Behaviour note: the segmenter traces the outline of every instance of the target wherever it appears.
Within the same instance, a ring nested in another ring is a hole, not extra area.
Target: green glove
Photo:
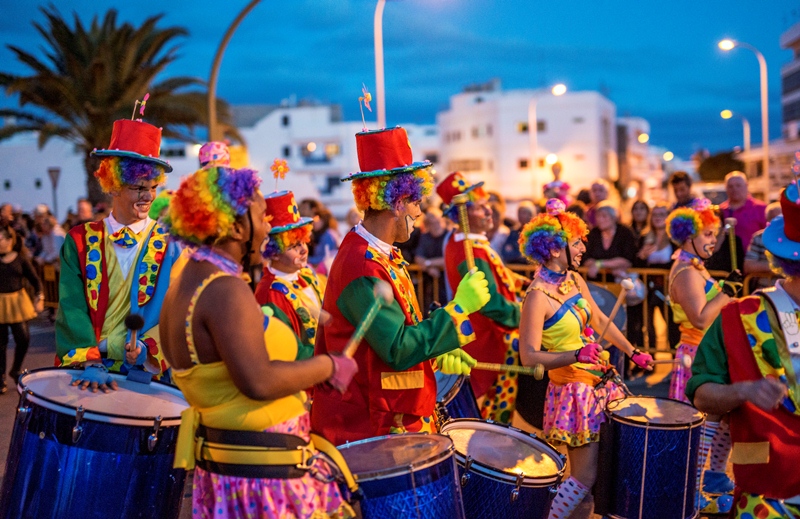
[[[456,304],[468,314],[478,311],[490,301],[490,294],[488,288],[488,282],[483,271],[479,271],[467,273],[457,287],[453,301]]]
[[[472,367],[476,365],[477,361],[468,354],[461,348],[456,349],[436,357],[437,366],[442,373],[449,375],[469,375]]]

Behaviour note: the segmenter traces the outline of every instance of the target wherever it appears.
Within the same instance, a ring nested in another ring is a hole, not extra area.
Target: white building
[[[593,179],[600,178],[616,181],[618,176],[616,129],[616,108],[612,102],[596,92],[575,92],[556,97],[546,90],[522,90],[502,91],[498,82],[471,87],[451,97],[449,109],[436,115],[441,139],[440,165],[446,172],[460,171],[473,182],[484,180],[486,189],[498,191],[510,201],[541,196],[543,185],[552,180],[551,164],[557,160],[562,166],[561,178],[575,188],[588,187]],[[528,128],[535,125],[537,132],[530,133]]]

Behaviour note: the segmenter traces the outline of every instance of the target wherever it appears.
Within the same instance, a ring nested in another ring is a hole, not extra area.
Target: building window
[[[282,152],[283,157],[285,158],[289,158],[291,155],[291,147],[289,146],[284,146]]]
[[[429,153],[424,155],[424,160],[428,161],[432,163],[437,163],[439,159],[437,153]]]
[[[478,159],[464,159],[458,160],[451,161],[449,165],[448,170],[453,171],[468,172],[473,171],[480,171],[482,168],[482,160]]]
[[[528,123],[526,122],[518,122],[517,125],[517,129],[518,133],[527,133],[528,131]]]
[[[283,115],[281,121],[282,126],[287,127],[290,125],[290,119],[289,115]]]
[[[339,155],[341,152],[341,146],[337,143],[325,143],[325,154],[328,158]]]
[[[41,189],[42,187],[42,180],[38,178],[36,180],[35,178],[34,184],[36,189]]]
[[[585,119],[582,117],[577,117],[573,118],[573,123],[576,124],[581,124],[585,122]]]
[[[537,120],[537,132],[539,133],[546,132],[547,130],[547,124],[545,120]]]
[[[540,168],[544,168],[545,166],[545,160],[542,158],[541,157],[538,161],[538,167]]]
[[[9,180],[4,180],[4,184],[3,182],[4,188],[6,190],[10,190],[11,188],[11,181]]]
[[[491,160],[490,159],[487,163],[487,168],[489,171],[493,171],[494,170],[493,161]]]
[[[487,124],[486,127],[486,135],[488,136],[492,136],[493,134],[493,127],[491,124]]]
[[[181,147],[182,148],[167,148],[161,150],[161,156],[166,157],[185,157],[185,148]]]
[[[577,161],[581,161],[585,160],[585,156],[582,154],[576,154],[575,156],[575,160]]]
[[[473,127],[471,131],[472,137],[475,138],[479,138],[479,128],[477,127]]]
[[[518,164],[519,169],[526,169],[530,166],[529,165],[528,159],[519,159]]]

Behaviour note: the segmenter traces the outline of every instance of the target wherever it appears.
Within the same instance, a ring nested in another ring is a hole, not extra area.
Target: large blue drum
[[[513,519],[517,518],[544,519],[548,517],[551,501],[565,470],[565,457],[547,443],[530,434],[508,425],[472,419],[456,419],[448,422],[442,426],[441,433],[450,437],[455,447],[465,510],[467,519],[479,519],[492,518]]]
[[[360,502],[363,519],[464,519],[464,514],[454,456],[453,442],[448,437],[418,433],[410,433],[372,438],[338,446],[360,488],[364,498]]]
[[[610,487],[610,516],[619,518],[660,519],[680,519],[698,517],[695,507],[697,455],[704,415],[690,405],[679,401],[662,398],[638,396],[615,400],[609,403],[606,410],[609,420],[609,427],[603,434],[610,433],[609,451],[613,453],[604,478],[614,483]]]
[[[438,371],[435,373],[437,386],[437,396],[436,413],[437,421],[440,425],[451,419],[462,418],[481,418],[480,412],[468,378],[460,375],[447,375]]]
[[[112,375],[120,389],[108,393],[84,391],[70,385],[71,379],[80,370],[48,368],[23,374],[19,380],[20,401],[12,436],[0,498],[0,518],[34,517],[39,518],[176,518],[179,514],[186,474],[184,470],[172,468],[181,412],[189,406],[178,389],[159,383],[145,384],[129,381],[120,375]]]

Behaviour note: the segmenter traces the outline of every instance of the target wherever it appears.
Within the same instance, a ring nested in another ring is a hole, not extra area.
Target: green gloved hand
[[[437,366],[442,373],[449,375],[469,375],[472,367],[476,365],[477,361],[468,354],[461,348],[456,349],[436,357]]]
[[[483,271],[479,271],[467,273],[457,287],[453,300],[465,313],[470,314],[479,310],[489,302],[490,298],[490,294],[488,288],[488,282]]]

